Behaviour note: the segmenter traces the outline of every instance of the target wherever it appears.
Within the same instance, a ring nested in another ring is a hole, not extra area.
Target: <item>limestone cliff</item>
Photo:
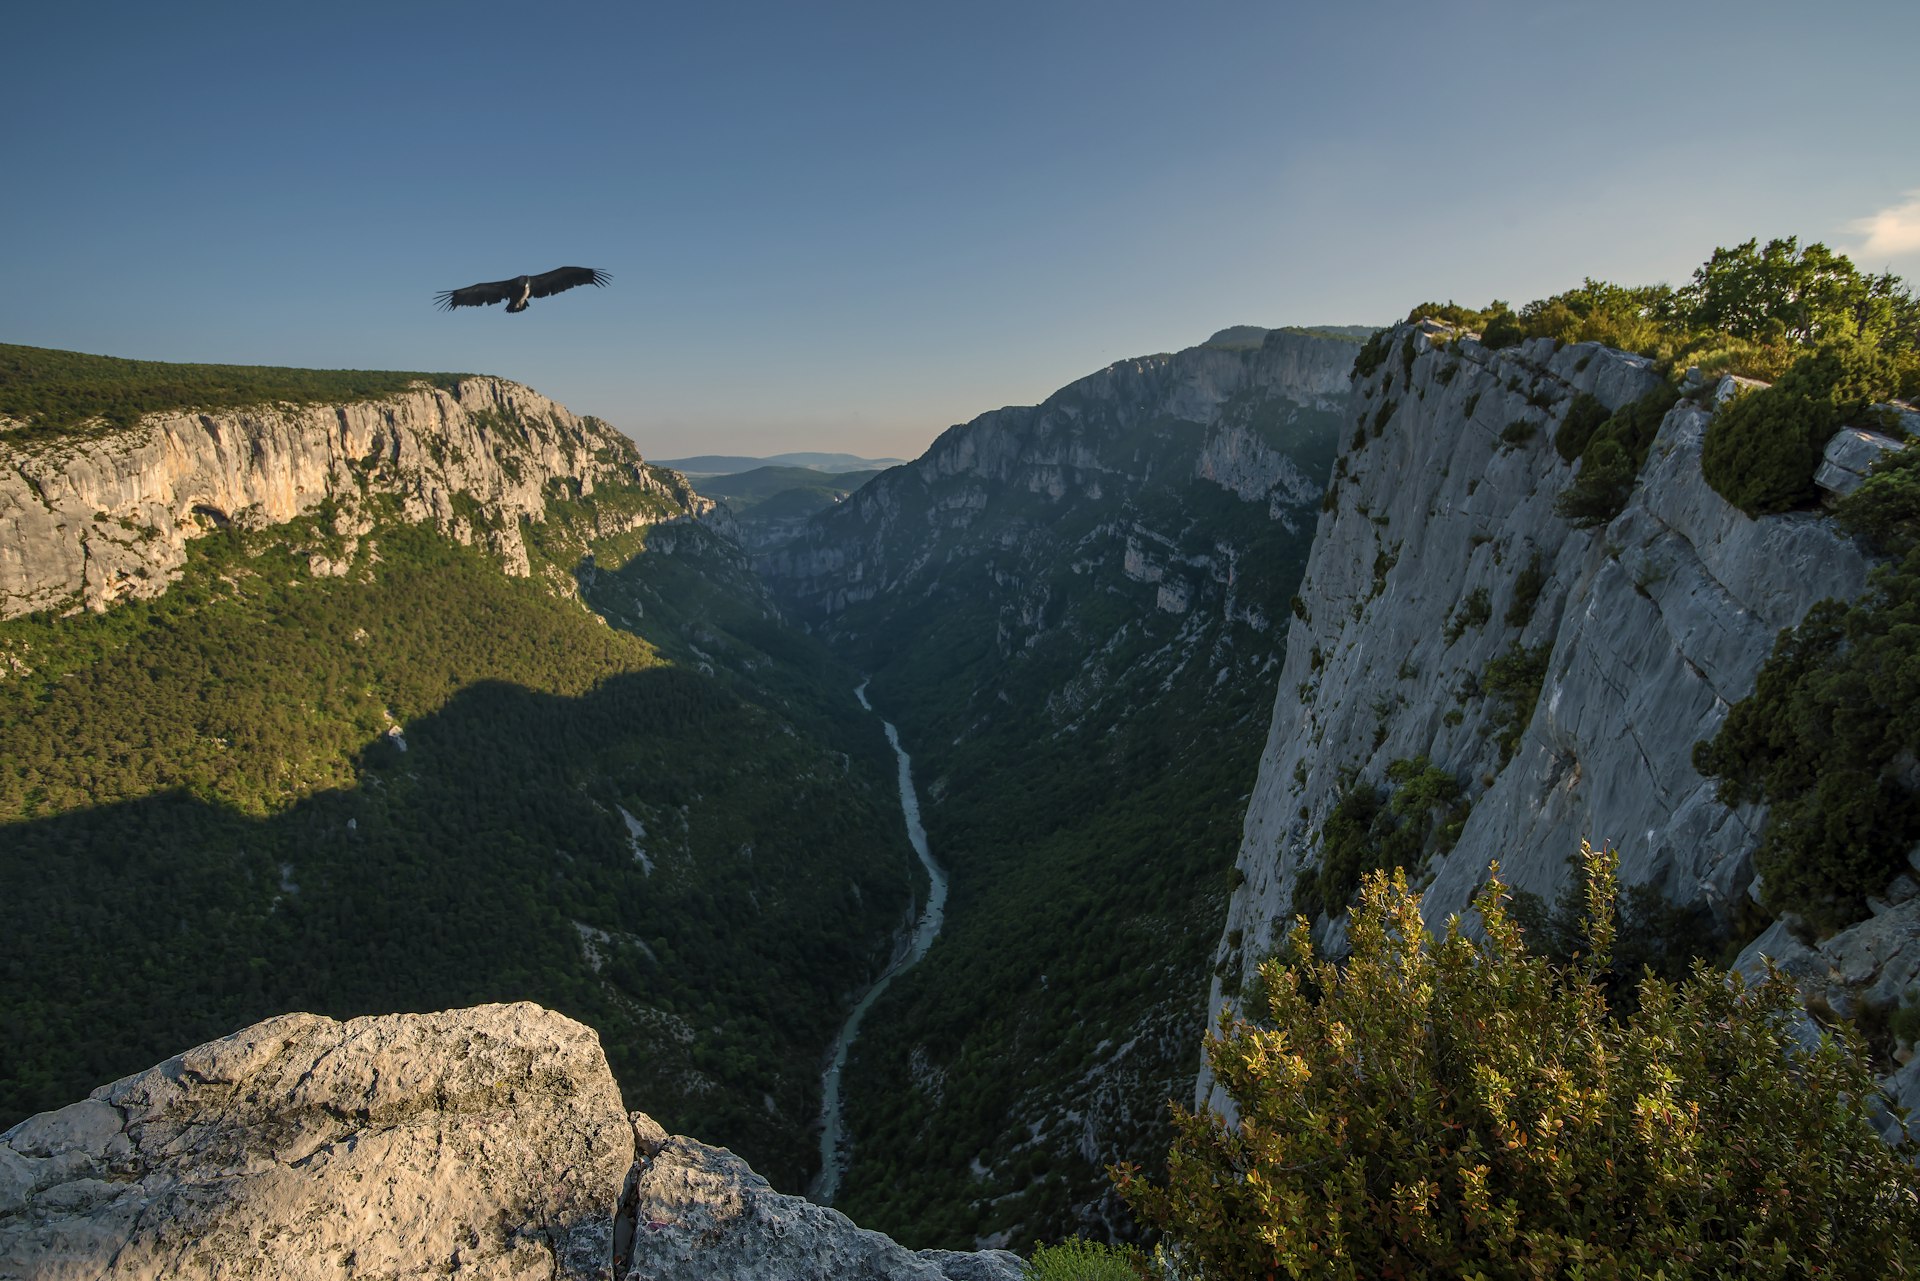
[[[808,615],[829,618],[884,594],[925,594],[956,559],[1010,546],[1023,534],[1063,524],[1063,513],[1096,505],[1122,517],[1145,488],[1202,479],[1266,508],[1277,522],[1300,523],[1318,488],[1288,451],[1286,427],[1306,413],[1336,411],[1344,402],[1351,344],[1292,331],[1275,331],[1253,350],[1208,345],[1119,363],[1070,384],[1041,405],[1003,408],[946,431],[918,460],[882,474],[762,561],[771,581]],[[1172,530],[1124,519],[1090,531],[1076,552],[1130,559],[1132,577],[1163,581]],[[1159,597],[1162,608],[1181,613],[1187,595],[1178,572]],[[1231,565],[1182,566],[1225,581]],[[1269,422],[1259,412],[1277,403],[1284,411]],[[1172,435],[1185,450],[1165,448]]]
[[[1859,594],[1869,566],[1859,549],[1816,513],[1747,518],[1704,483],[1699,464],[1702,435],[1718,398],[1704,390],[1669,411],[1625,510],[1603,528],[1575,529],[1553,507],[1576,473],[1551,446],[1578,392],[1617,410],[1659,381],[1648,360],[1590,344],[1556,348],[1550,339],[1496,352],[1431,324],[1394,329],[1387,358],[1355,382],[1351,434],[1338,458],[1291,629],[1272,724],[1250,804],[1209,1008],[1219,1010],[1285,932],[1319,863],[1322,829],[1346,787],[1383,784],[1391,762],[1424,757],[1460,782],[1471,808],[1451,850],[1434,852],[1422,875],[1430,927],[1465,908],[1495,858],[1510,884],[1552,900],[1570,877],[1569,859],[1583,840],[1617,846],[1623,884],[1651,884],[1674,902],[1706,904],[1724,923],[1753,891],[1758,812],[1725,808],[1691,764],[1692,744],[1715,733],[1732,703],[1748,694],[1779,630],[1795,625],[1816,600]],[[1516,706],[1483,691],[1492,662],[1516,654],[1537,664],[1539,691],[1521,726],[1502,726]],[[1338,941],[1342,922],[1319,916],[1318,931]]]
[[[279,1016],[202,1046],[0,1134],[0,1278],[391,1278],[432,1275],[490,1278],[734,1279],[738,1281],[1015,1281],[1022,1271],[1015,1255],[911,1252],[835,1212],[775,1193],[731,1153],[667,1135],[643,1113],[627,1114],[592,1029],[531,1004],[336,1021],[302,1013]]]
[[[445,390],[422,383],[396,397],[363,403],[149,414],[128,430],[31,442],[0,435],[0,618],[79,604],[100,611],[118,599],[159,595],[185,560],[187,542],[209,528],[233,522],[274,525],[332,498],[350,509],[367,488],[393,494],[410,520],[433,520],[464,542],[485,541],[512,574],[529,572],[519,520],[541,519],[552,494],[579,495],[612,478],[658,492],[659,511],[634,514],[635,524],[711,510],[677,474],[646,468],[632,442],[597,419],[581,418],[521,384],[476,376]]]

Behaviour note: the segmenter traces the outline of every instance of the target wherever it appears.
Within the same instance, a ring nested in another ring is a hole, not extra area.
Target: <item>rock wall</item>
[[[1120,513],[1128,497],[1157,478],[1162,484],[1187,478],[1154,476],[1154,461],[1165,450],[1149,436],[1176,423],[1198,451],[1186,471],[1248,500],[1271,504],[1273,518],[1293,525],[1295,504],[1311,504],[1317,488],[1283,451],[1249,425],[1249,410],[1272,399],[1333,411],[1343,403],[1354,348],[1349,342],[1274,330],[1261,346],[1245,350],[1209,346],[1122,362],[1067,386],[1039,406],[1002,408],[946,431],[918,460],[885,473],[812,522],[800,537],[760,558],[761,567],[780,592],[813,617],[838,615],[850,605],[915,588],[937,577],[967,532],[979,525],[988,545],[1012,536],[1002,512],[1022,495],[1058,510],[1093,502]],[[1122,524],[1104,531],[1108,541],[1124,544],[1140,535]],[[1020,527],[1058,522],[1053,514]]]
[[[0,1278],[42,1279],[480,1277],[827,1281],[1017,1281],[1021,1261],[1008,1253],[911,1252],[829,1210],[775,1192],[731,1153],[667,1135],[643,1113],[627,1114],[592,1029],[525,1003],[337,1021],[308,1014],[285,1014],[197,1048],[0,1134]]]
[[[1701,477],[1698,456],[1713,397],[1684,400],[1667,415],[1627,508],[1606,527],[1576,530],[1552,508],[1575,474],[1550,443],[1579,391],[1616,409],[1656,385],[1647,360],[1590,344],[1555,349],[1550,339],[1495,352],[1434,326],[1401,325],[1386,360],[1355,385],[1351,427],[1317,531],[1237,863],[1246,880],[1232,895],[1209,1004],[1217,1012],[1289,928],[1302,878],[1317,867],[1320,832],[1347,778],[1380,785],[1391,761],[1423,757],[1455,774],[1473,805],[1457,844],[1425,871],[1425,909],[1431,928],[1465,908],[1495,858],[1509,883],[1552,900],[1568,880],[1581,840],[1617,846],[1623,884],[1652,884],[1677,902],[1706,902],[1724,919],[1753,888],[1758,811],[1722,807],[1691,763],[1692,744],[1717,732],[1731,703],[1747,695],[1779,629],[1794,626],[1816,600],[1861,592],[1869,566],[1855,545],[1814,513],[1750,519],[1718,497]],[[1511,759],[1504,763],[1495,732],[1502,706],[1477,690],[1490,662],[1516,646],[1545,653],[1545,681]],[[1516,603],[1530,566],[1541,584],[1531,609]],[[1342,923],[1321,918],[1316,928],[1337,945]]]
[[[79,605],[100,611],[121,598],[158,596],[177,573],[192,537],[231,522],[269,526],[333,499],[351,506],[366,486],[396,495],[409,520],[432,520],[466,542],[482,537],[515,575],[529,570],[518,521],[543,517],[551,481],[582,493],[612,479],[654,488],[674,511],[697,515],[712,508],[676,475],[646,468],[631,441],[597,420],[583,419],[524,386],[495,378],[470,378],[448,391],[422,384],[402,395],[376,402],[150,415],[127,431],[28,444],[0,435],[0,618]],[[477,531],[456,500],[461,494],[477,503],[486,528]]]

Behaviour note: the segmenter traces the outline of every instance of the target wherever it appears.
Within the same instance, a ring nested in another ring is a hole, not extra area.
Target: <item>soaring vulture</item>
[[[506,301],[508,314],[527,310],[530,298],[544,298],[584,284],[604,287],[610,279],[609,273],[597,269],[569,266],[530,276],[523,275],[507,280],[477,284],[460,289],[441,292],[435,296],[438,306],[445,311],[464,306],[485,306]]]

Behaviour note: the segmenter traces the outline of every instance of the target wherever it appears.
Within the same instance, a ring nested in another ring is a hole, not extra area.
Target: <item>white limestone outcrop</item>
[[[479,1277],[603,1277],[611,1260],[614,1209],[633,1156],[632,1130],[593,1031],[539,1007],[520,1003],[425,1015],[396,1015],[339,1022],[308,1014],[285,1014],[192,1050],[138,1075],[98,1089],[85,1101],[27,1119],[0,1137],[0,1277],[59,1279],[397,1277],[432,1273]]]
[[[369,489],[394,494],[407,520],[432,520],[464,542],[484,541],[517,576],[529,572],[519,521],[544,519],[551,483],[582,494],[611,479],[659,491],[662,512],[633,514],[633,524],[711,510],[676,474],[647,469],[631,441],[598,420],[580,417],[523,385],[477,376],[445,389],[422,383],[397,396],[363,403],[149,414],[129,429],[36,442],[0,435],[0,617],[81,605],[98,611],[121,599],[162,594],[185,560],[188,541],[218,525],[275,525],[331,499],[342,504],[338,532],[352,533],[357,501]],[[344,568],[323,560],[313,571],[324,575]],[[468,499],[485,518],[480,529],[469,516]]]
[[[593,1030],[531,1003],[339,1020],[287,1013],[204,1045],[0,1133],[0,1279],[88,1281],[456,1277],[483,1279],[613,1278],[617,1281],[1018,1281],[1021,1260],[1006,1252],[910,1251],[833,1211],[775,1191],[731,1153],[667,1134],[643,1113],[627,1113]]]
[[[1424,756],[1457,777],[1473,807],[1453,850],[1435,857],[1423,875],[1429,927],[1466,908],[1496,858],[1506,882],[1552,901],[1568,880],[1581,840],[1617,846],[1623,885],[1652,884],[1677,903],[1707,903],[1725,920],[1751,889],[1759,811],[1723,807],[1692,764],[1693,744],[1716,733],[1732,703],[1748,695],[1780,629],[1794,626],[1815,601],[1861,593],[1870,566],[1857,546],[1816,513],[1747,518],[1707,486],[1698,467],[1702,437],[1716,398],[1682,402],[1666,416],[1626,508],[1603,528],[1576,529],[1552,509],[1576,473],[1550,443],[1579,391],[1617,409],[1657,385],[1650,361],[1589,343],[1556,349],[1547,339],[1496,352],[1428,323],[1396,327],[1389,356],[1354,388],[1353,433],[1336,461],[1334,495],[1320,517],[1238,860],[1244,881],[1232,895],[1208,1005],[1217,1012],[1290,926],[1302,877],[1317,868],[1320,831],[1348,779],[1380,785],[1392,760]],[[1496,733],[1502,707],[1478,689],[1490,663],[1516,647],[1544,656],[1545,680],[1510,761],[1503,761]],[[1539,585],[1531,607],[1520,600],[1523,571]],[[1321,918],[1320,933],[1337,944],[1341,923]],[[1206,1102],[1212,1086],[1203,1072],[1195,1098]]]

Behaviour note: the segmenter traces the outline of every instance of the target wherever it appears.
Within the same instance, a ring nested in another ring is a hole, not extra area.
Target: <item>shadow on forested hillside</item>
[[[489,681],[460,691],[442,709],[363,749],[353,787],[320,793],[263,819],[177,791],[0,827],[0,898],[13,905],[12,942],[0,956],[0,1036],[10,1048],[0,1084],[0,1126],[273,1013],[302,1009],[335,1016],[529,998],[598,1027],[631,1103],[765,1147],[766,1095],[788,1116],[809,1116],[812,1060],[833,1030],[839,990],[869,967],[875,899],[887,914],[905,909],[905,879],[889,859],[850,855],[880,842],[836,840],[862,820],[837,799],[846,785],[764,732],[764,715],[695,673],[666,666],[615,677],[574,699]],[[731,745],[753,738],[766,750],[744,758]],[[701,1098],[692,1073],[721,1087]],[[802,1154],[777,1150],[776,1163],[791,1166]]]

